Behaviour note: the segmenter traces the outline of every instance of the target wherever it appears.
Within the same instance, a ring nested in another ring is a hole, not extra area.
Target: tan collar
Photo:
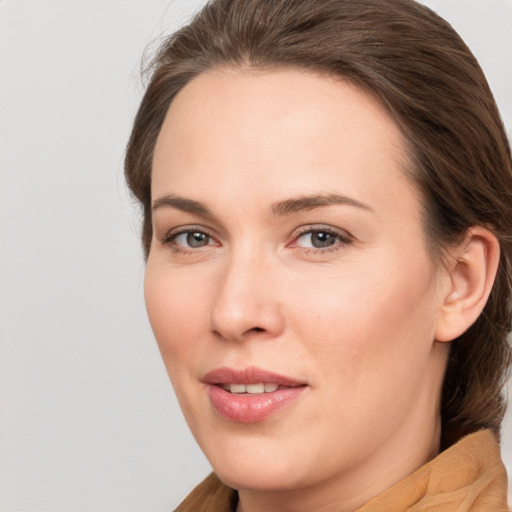
[[[481,430],[462,439],[408,477],[401,481],[360,508],[355,512],[507,512],[507,480],[505,467],[501,461],[498,443],[490,430]],[[215,474],[211,475],[201,483],[174,512],[232,512],[237,503],[237,493],[222,484]]]
[[[356,512],[476,512],[504,512],[508,510],[506,503],[507,497],[507,479],[505,467],[501,461],[498,443],[490,430],[482,430],[465,437],[415,472],[360,508]]]
[[[208,477],[201,482],[187,497],[178,507],[174,512],[233,512],[236,508],[238,500],[238,495],[236,491],[224,485],[213,472]]]

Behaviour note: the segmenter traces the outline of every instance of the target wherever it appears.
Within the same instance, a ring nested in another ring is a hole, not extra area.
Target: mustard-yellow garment
[[[501,460],[498,443],[490,430],[482,430],[463,438],[412,474],[373,499],[355,512],[507,512],[507,477],[505,468]],[[223,484],[215,474],[211,474],[182,502],[175,512],[234,512],[237,501],[237,493]]]
[[[236,492],[223,484],[214,473],[212,473],[196,487],[178,507],[174,512],[232,512],[236,509],[236,505],[238,501],[238,496]]]
[[[356,511],[359,512],[507,512],[507,477],[505,468],[501,460],[499,447],[492,432],[487,429],[466,436],[408,477],[393,486]]]

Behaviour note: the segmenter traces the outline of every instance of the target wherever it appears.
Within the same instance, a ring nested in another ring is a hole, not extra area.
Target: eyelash
[[[345,231],[337,230],[330,226],[314,225],[310,225],[301,227],[296,235],[295,233],[292,242],[287,246],[296,249],[300,249],[307,254],[327,254],[337,251],[353,242],[353,237]],[[201,234],[207,237],[211,240],[215,240],[211,234],[201,226],[189,226],[174,232],[169,232],[161,242],[164,245],[170,246],[174,252],[181,254],[192,254],[211,246],[211,243],[201,247],[195,248],[188,248],[177,244],[176,240],[180,235],[196,233]],[[334,237],[338,240],[331,246],[326,246],[325,248],[303,247],[297,244],[298,240],[305,235],[315,233],[324,233]]]
[[[208,247],[210,244],[200,248],[187,248],[177,244],[176,240],[180,235],[196,233],[201,234],[207,236],[210,240],[214,240],[214,237],[206,230],[200,226],[187,226],[187,227],[174,232],[172,231],[168,233],[162,241],[162,244],[169,246],[173,249],[174,252],[182,254],[190,254],[195,253],[199,250]]]
[[[345,231],[338,230],[330,226],[314,225],[302,227],[294,238],[291,247],[301,249],[308,254],[327,254],[337,251],[353,242],[353,237]],[[332,246],[328,246],[324,248],[313,248],[301,247],[297,245],[297,241],[303,236],[307,234],[312,234],[314,233],[323,233],[334,237],[337,241]]]

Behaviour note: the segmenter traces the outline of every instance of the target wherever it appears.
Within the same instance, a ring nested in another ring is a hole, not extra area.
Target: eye
[[[182,232],[174,237],[174,242],[178,245],[189,248],[198,248],[203,247],[209,245],[211,241],[211,237],[204,232],[196,231],[190,231],[186,232]]]
[[[196,249],[199,249],[214,245],[218,245],[214,238],[202,229],[200,228],[191,227],[186,229],[182,229],[174,232],[170,232],[162,242],[165,245],[170,245],[178,252],[184,252]]]
[[[309,228],[298,235],[292,245],[294,247],[298,247],[315,250],[325,250],[334,249],[342,245],[350,244],[351,239],[347,234],[343,234],[331,228],[323,228],[313,229]]]
[[[297,245],[301,247],[305,247],[322,248],[330,247],[337,242],[338,236],[334,234],[330,233],[326,231],[318,231],[314,230],[316,231],[311,231],[304,234],[299,237]]]

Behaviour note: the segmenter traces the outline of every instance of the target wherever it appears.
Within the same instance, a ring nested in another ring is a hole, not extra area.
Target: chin
[[[214,468],[217,475],[226,485],[236,490],[271,491],[282,491],[291,490],[304,487],[304,480],[299,475],[290,473],[290,467],[287,463],[283,465],[287,467],[271,467],[252,464],[238,464],[228,467],[224,467]]]
[[[273,438],[264,435],[258,436],[230,436],[231,439],[215,442],[210,438],[207,446],[201,445],[204,451],[218,477],[227,485],[234,489],[244,489],[272,491],[281,491],[304,487],[312,478],[312,468],[304,462],[308,460],[308,454],[304,453],[304,442],[293,443],[293,437],[288,443],[281,438]]]

